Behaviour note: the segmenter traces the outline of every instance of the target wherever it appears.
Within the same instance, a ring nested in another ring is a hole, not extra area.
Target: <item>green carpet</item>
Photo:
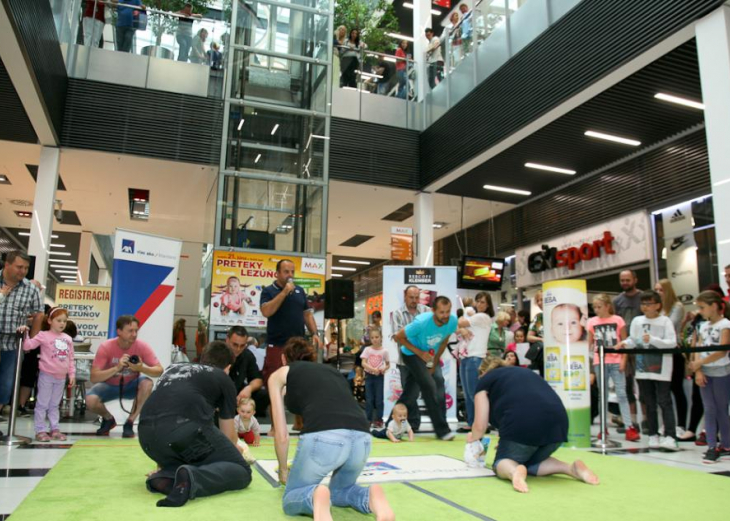
[[[415,482],[417,486],[443,497],[461,506],[498,521],[554,520],[559,521],[606,521],[624,518],[649,520],[694,519],[709,521],[730,519],[730,479],[609,456],[562,450],[556,455],[569,462],[579,456],[597,472],[602,481],[601,486],[593,487],[560,477],[527,479],[532,491],[524,496],[513,492],[509,483],[493,478]],[[158,509],[154,503],[163,496],[148,493],[144,486],[145,474],[155,467],[135,442],[128,440],[92,440],[77,442],[12,514],[13,521],[41,520],[68,521],[76,520],[105,521],[115,518],[146,520],[184,519],[188,521],[204,520],[227,521],[288,519],[281,510],[281,489],[272,488],[256,471],[251,486],[245,490],[192,501],[182,509]],[[399,520],[475,520],[475,516],[403,484],[388,484],[384,487]],[[372,455],[381,457],[427,454],[439,454],[460,458],[463,450],[463,437],[451,444],[419,437],[414,443],[392,443],[374,439]],[[252,449],[258,459],[274,459],[273,441],[265,440],[262,447]],[[334,518],[340,520],[367,519],[349,509],[334,509]]]

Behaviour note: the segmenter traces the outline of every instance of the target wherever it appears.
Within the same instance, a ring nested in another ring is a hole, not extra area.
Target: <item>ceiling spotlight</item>
[[[527,196],[531,195],[531,192],[523,190],[505,187],[496,186],[492,185],[484,185],[483,188],[487,190],[497,191],[502,192],[514,194]]]
[[[590,137],[606,140],[632,146],[637,146],[642,145],[640,141],[622,137],[588,130],[583,134]]]
[[[570,175],[576,174],[575,170],[566,169],[562,168],[545,165],[540,164],[536,163],[529,162],[525,163],[525,167],[542,170]]]
[[[679,97],[664,93],[658,93],[654,96],[656,100],[657,99],[693,108],[700,110],[704,110],[705,108],[704,104],[700,102],[684,98]]]
[[[345,259],[341,259],[337,262],[349,264],[368,265],[372,264],[371,263],[367,261],[362,261]]]

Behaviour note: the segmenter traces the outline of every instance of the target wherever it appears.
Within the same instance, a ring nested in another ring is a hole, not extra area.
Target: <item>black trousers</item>
[[[682,354],[676,353],[673,356],[673,368],[671,384],[671,390],[675,399],[677,414],[677,423],[679,427],[686,429],[687,423],[687,415],[688,405],[683,386],[685,375],[685,359]]]
[[[671,382],[638,379],[637,381],[639,386],[641,402],[645,404],[649,431],[650,436],[658,435],[658,407],[662,408],[662,416],[664,424],[664,435],[672,438],[676,438],[676,423],[673,406],[671,398]]]
[[[443,376],[439,367],[431,374],[424,361],[415,355],[410,356],[403,356],[403,360],[408,369],[408,374],[401,398],[402,402],[407,404],[417,400],[419,391],[424,401],[436,435],[440,437],[450,432],[446,417],[445,384]],[[411,410],[409,406],[409,416]]]
[[[252,399],[254,400],[256,407],[256,417],[260,418],[268,416],[268,410],[270,403],[268,392],[266,388],[262,388],[252,393]]]
[[[139,428],[139,441],[145,453],[158,464],[161,470],[149,477],[147,481],[147,488],[152,492],[157,492],[149,486],[149,481],[161,477],[175,479],[178,469],[184,468],[189,472],[191,482],[190,499],[209,496],[232,490],[242,490],[250,484],[252,477],[251,469],[238,450],[224,434],[212,424],[202,424],[190,421],[178,423],[174,417],[155,421],[141,421]]]
[[[401,388],[403,391],[397,402],[406,406],[408,411],[408,417],[407,419],[412,429],[417,430],[420,428],[421,418],[419,407],[417,402],[420,390],[420,388],[415,392],[406,395],[405,390],[409,381],[409,370],[407,366],[402,364],[398,364],[401,383]],[[392,412],[389,420],[392,419]]]

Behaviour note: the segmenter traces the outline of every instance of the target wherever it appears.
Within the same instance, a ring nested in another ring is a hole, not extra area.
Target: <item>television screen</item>
[[[501,288],[505,262],[504,258],[474,257],[476,256],[465,256],[462,258],[460,282],[459,287],[463,289],[498,290]]]

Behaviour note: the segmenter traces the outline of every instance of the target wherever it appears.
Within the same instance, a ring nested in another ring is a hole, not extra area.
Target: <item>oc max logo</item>
[[[600,258],[602,249],[605,254],[615,254],[616,252],[613,248],[613,242],[615,238],[610,231],[605,231],[602,240],[596,240],[591,243],[585,243],[578,247],[572,247],[561,250],[544,244],[541,251],[535,252],[529,255],[527,264],[528,270],[532,273],[538,273],[550,269],[566,267],[570,270],[574,270],[576,265],[583,261],[589,261],[595,258]]]

